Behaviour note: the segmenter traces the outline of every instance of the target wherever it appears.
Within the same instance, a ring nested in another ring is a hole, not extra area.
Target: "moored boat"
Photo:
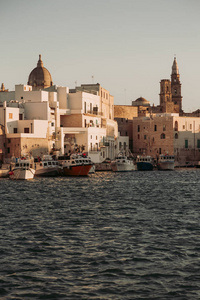
[[[142,156],[137,156],[136,160],[137,170],[142,171],[149,171],[153,170],[154,163],[154,159],[150,156],[140,155]]]
[[[77,154],[73,154],[67,157],[66,156],[64,160],[62,160],[61,167],[61,175],[66,176],[86,176],[90,173],[89,172],[93,165],[93,163],[89,157],[88,157],[84,154],[79,153]],[[60,160],[59,158],[58,156],[58,160]]]
[[[10,164],[2,164],[1,168],[0,169],[0,178],[7,177],[9,176]]]
[[[135,170],[135,166],[134,162],[132,158],[128,157],[124,154],[123,153],[119,153],[119,154],[114,161],[111,162],[111,165],[112,171],[116,172],[120,172],[133,171]]]
[[[12,169],[9,173],[9,175],[10,179],[21,180],[29,180],[34,178],[35,172],[35,171],[30,160],[25,158],[26,159],[21,158],[23,159],[17,159],[17,160],[12,168]]]
[[[157,168],[160,170],[174,170],[175,160],[174,156],[172,155],[165,154],[167,155],[162,154],[160,155],[159,156],[157,164]]]
[[[58,176],[59,174],[59,165],[58,161],[53,160],[52,156],[48,155],[44,155],[41,161],[37,159],[36,158],[34,162],[35,164],[35,176],[43,176],[47,177],[54,176]]]

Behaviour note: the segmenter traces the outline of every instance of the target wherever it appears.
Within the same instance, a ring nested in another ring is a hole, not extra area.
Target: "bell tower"
[[[162,79],[160,83],[160,104],[161,112],[165,113],[170,112],[172,112],[173,108],[172,96],[171,91],[171,84],[170,80],[166,79]]]
[[[174,104],[174,106],[175,112],[179,113],[182,112],[182,104],[181,87],[180,78],[178,66],[176,59],[176,57],[174,57],[174,59],[172,67],[171,80],[171,84],[172,100]]]

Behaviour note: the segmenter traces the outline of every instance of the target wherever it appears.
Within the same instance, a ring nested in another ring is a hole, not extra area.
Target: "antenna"
[[[77,85],[77,79],[75,82],[75,88]]]
[[[94,75],[91,76],[92,80],[92,84],[94,84]]]

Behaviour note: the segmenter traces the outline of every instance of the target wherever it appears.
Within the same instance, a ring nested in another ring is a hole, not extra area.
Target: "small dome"
[[[149,106],[150,104],[150,102],[144,98],[142,97],[137,98],[135,101],[132,101],[132,106]]]
[[[27,84],[32,86],[33,88],[33,90],[37,90],[47,88],[53,85],[52,78],[50,72],[43,66],[43,62],[41,59],[41,55],[39,55],[39,59],[37,65],[37,67],[33,69],[29,76]]]

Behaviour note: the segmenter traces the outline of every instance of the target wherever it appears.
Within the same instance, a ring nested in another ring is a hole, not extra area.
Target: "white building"
[[[83,85],[71,91],[66,87],[61,87],[53,85],[51,75],[44,67],[40,55],[39,60],[36,68],[30,73],[28,82],[33,85],[16,85],[14,92],[4,91],[0,93],[0,122],[1,126],[0,147],[1,159],[13,156],[19,156],[26,154],[31,154],[34,156],[40,156],[49,153],[63,154],[79,150],[87,152],[95,162],[101,162],[107,158],[114,159],[117,149],[118,127],[116,121],[114,121],[114,100],[107,90],[103,89],[99,84],[93,85]]]

